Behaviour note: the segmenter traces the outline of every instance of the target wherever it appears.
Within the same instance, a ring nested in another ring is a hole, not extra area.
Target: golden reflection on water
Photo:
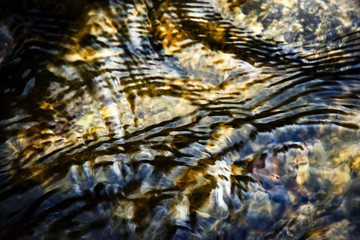
[[[0,99],[14,102],[2,108],[7,117],[1,117],[1,183],[0,200],[3,204],[0,236],[31,238],[63,237],[67,238],[162,239],[178,238],[183,239],[251,239],[336,238],[344,232],[348,232],[342,237],[349,239],[358,233],[359,187],[358,179],[360,167],[358,79],[359,41],[358,8],[349,8],[355,1],[349,0],[341,4],[335,1],[262,1],[169,1],[110,2],[89,4],[78,18],[63,22],[40,15],[27,25],[25,17],[18,13],[16,20],[9,16],[4,19],[18,26],[13,32],[21,31],[32,36],[25,44],[16,38],[14,55],[0,70],[15,81],[21,78],[25,83],[23,89],[1,88],[5,95]],[[42,56],[44,60],[38,60],[33,56]]]

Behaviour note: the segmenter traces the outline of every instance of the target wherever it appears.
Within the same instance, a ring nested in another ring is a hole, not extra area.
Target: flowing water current
[[[252,0],[137,0],[21,1],[23,5],[4,0],[0,6],[0,239],[355,239],[360,233],[360,9],[358,0]]]

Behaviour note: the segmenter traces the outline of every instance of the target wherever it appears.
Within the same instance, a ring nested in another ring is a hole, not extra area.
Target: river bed
[[[0,5],[0,237],[4,239],[355,239],[360,233],[360,130],[360,3],[355,0],[336,1],[332,0],[237,0],[188,0],[78,1],[24,0],[21,5],[5,0]]]

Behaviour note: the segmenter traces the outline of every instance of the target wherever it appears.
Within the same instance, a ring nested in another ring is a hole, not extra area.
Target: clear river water
[[[360,233],[360,3],[356,0],[81,0],[74,1],[32,0],[16,1],[2,0],[0,7],[0,239],[356,239]]]

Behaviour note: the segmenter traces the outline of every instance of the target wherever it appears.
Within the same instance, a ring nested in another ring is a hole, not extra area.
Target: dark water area
[[[356,0],[335,1],[331,0],[271,0],[237,1],[213,0],[53,1],[24,0],[20,3],[4,0],[0,6],[0,239],[357,239],[360,233],[360,97],[360,3]]]

